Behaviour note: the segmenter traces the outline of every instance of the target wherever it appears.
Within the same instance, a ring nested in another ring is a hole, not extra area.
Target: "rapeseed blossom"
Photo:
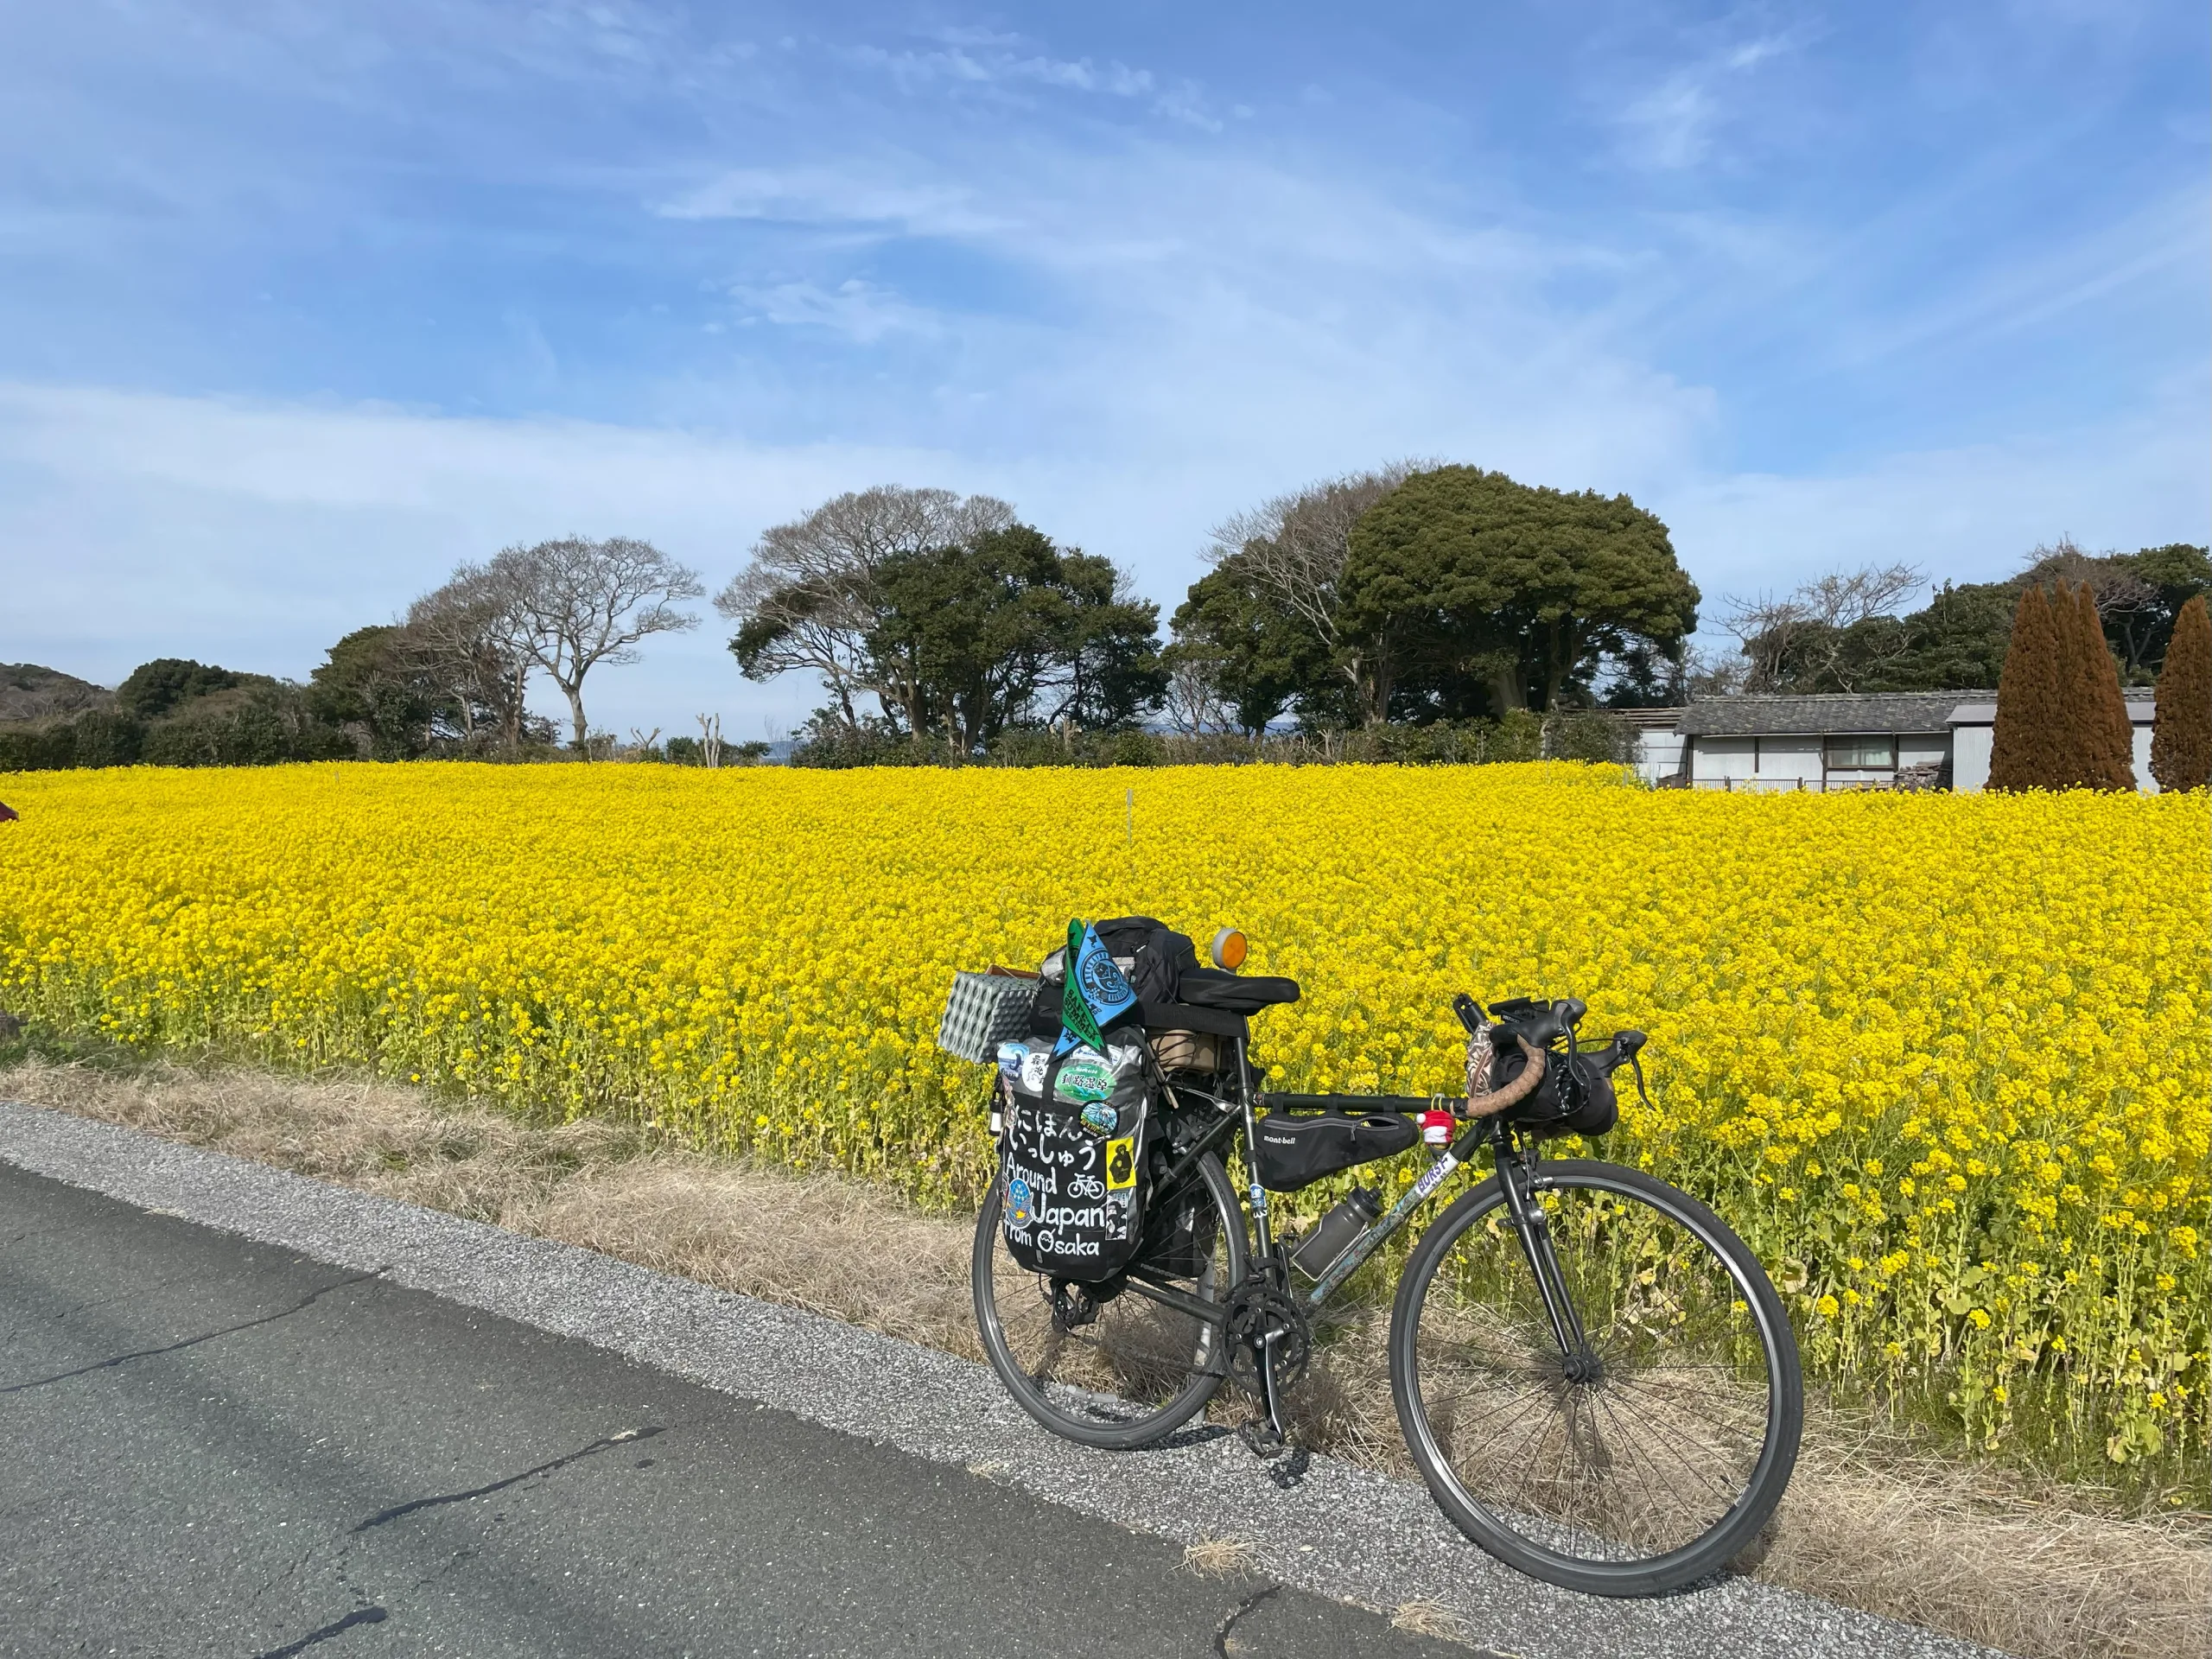
[[[359,1064],[551,1113],[639,1112],[701,1142],[891,1181],[928,1203],[972,1201],[991,1168],[980,1077],[930,1040],[955,969],[1033,964],[1076,917],[1151,913],[1201,938],[1230,923],[1252,938],[1250,970],[1297,977],[1305,1000],[1254,1020],[1258,1059],[1287,1088],[1422,1092],[1452,1088],[1461,1046],[1450,995],[1584,996],[1589,1032],[1643,1027],[1651,1105],[1630,1098],[1602,1155],[1642,1164],[1705,1198],[1754,1244],[1789,1300],[1815,1378],[1937,1400],[1983,1444],[2083,1445],[2116,1463],[2205,1459],[2212,1052],[2212,805],[2197,797],[1742,796],[1640,791],[1609,767],[820,772],[423,765],[26,774],[10,785],[23,820],[0,831],[0,988],[9,1007],[137,1046],[217,1044],[299,1065]]]

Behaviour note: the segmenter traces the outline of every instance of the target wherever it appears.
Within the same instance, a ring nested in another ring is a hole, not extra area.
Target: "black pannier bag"
[[[1261,1185],[1273,1192],[1294,1192],[1328,1175],[1407,1150],[1420,1138],[1414,1120],[1401,1114],[1270,1114],[1256,1122],[1252,1154],[1255,1170]]]
[[[1134,1033],[1110,1033],[1105,1053],[1082,1046],[1054,1058],[1049,1043],[1002,1045],[999,1054],[1003,1109],[1000,1148],[1003,1233],[1009,1252],[1024,1269],[1074,1281],[1099,1282],[1121,1274],[1143,1242],[1150,1173],[1148,1164],[1158,1116],[1140,1041]]]

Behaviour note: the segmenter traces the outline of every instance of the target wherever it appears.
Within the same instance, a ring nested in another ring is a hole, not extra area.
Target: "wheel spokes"
[[[1769,1418],[1769,1379],[1759,1333],[1723,1260],[1686,1227],[1654,1208],[1601,1189],[1560,1185],[1545,1193],[1552,1249],[1598,1363],[1593,1376],[1560,1356],[1517,1236],[1497,1211],[1465,1226],[1440,1259],[1423,1295],[1415,1338],[1421,1398],[1434,1444],[1468,1498],[1495,1522],[1541,1549],[1580,1561],[1634,1561],[1687,1547],[1711,1531],[1743,1497],[1764,1444]]]

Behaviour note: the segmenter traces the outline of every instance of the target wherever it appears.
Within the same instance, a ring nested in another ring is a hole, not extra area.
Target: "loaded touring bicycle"
[[[978,1218],[971,1278],[982,1339],[996,1373],[1022,1407],[1053,1432],[1100,1448],[1134,1449],[1165,1440],[1232,1382],[1255,1402],[1244,1443],[1266,1458],[1287,1446],[1284,1399],[1325,1344],[1331,1298],[1459,1173],[1488,1159],[1491,1172],[1449,1202],[1413,1246],[1397,1284],[1387,1337],[1389,1383],[1405,1441],[1438,1504],[1466,1536],[1511,1567],[1562,1586],[1616,1596],[1659,1593],[1709,1575],[1746,1550],[1772,1514],[1793,1469],[1803,1412],[1798,1355],[1777,1295],[1750,1249],[1703,1204],[1644,1173],[1600,1160],[1545,1155],[1555,1138],[1600,1136],[1615,1121],[1614,1073],[1626,1066],[1642,1093],[1641,1033],[1624,1029],[1599,1044],[1580,1036],[1581,1001],[1454,1001],[1467,1036],[1466,1093],[1428,1097],[1294,1094],[1264,1090],[1250,1056],[1249,1021],[1300,996],[1295,981],[1243,974],[1243,938],[1224,929],[1203,968],[1190,938],[1145,917],[1070,926],[1068,944],[1032,973],[959,975],[938,1039],[949,1052],[997,1065],[990,1107],[1001,1167]],[[1277,1236],[1269,1198],[1421,1146],[1428,1161],[1401,1192],[1358,1185],[1299,1238]]]

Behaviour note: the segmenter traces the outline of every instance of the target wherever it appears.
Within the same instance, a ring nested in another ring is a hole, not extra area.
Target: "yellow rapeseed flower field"
[[[1631,1022],[1650,1032],[1651,1109],[1630,1099],[1603,1154],[1642,1163],[1710,1201],[1757,1246],[1794,1305],[1815,1377],[1947,1409],[1984,1445],[2085,1450],[2114,1463],[2203,1469],[2208,1448],[2208,1129],[2212,1121],[2212,804],[2197,797],[1725,796],[1637,790],[1611,769],[1565,766],[855,772],[415,765],[22,774],[7,785],[23,821],[0,830],[0,1001],[59,1024],[142,1045],[216,1043],[316,1065],[351,1061],[559,1113],[639,1109],[702,1141],[888,1180],[931,1203],[972,1201],[990,1167],[980,1072],[937,1052],[931,1038],[954,969],[1034,962],[1077,917],[1150,912],[1199,937],[1234,922],[1254,940],[1253,969],[1297,976],[1306,1000],[1255,1020],[1260,1058],[1286,1084],[1327,1090],[1451,1088],[1459,1065],[1451,992],[1586,996],[1594,1032]]]

